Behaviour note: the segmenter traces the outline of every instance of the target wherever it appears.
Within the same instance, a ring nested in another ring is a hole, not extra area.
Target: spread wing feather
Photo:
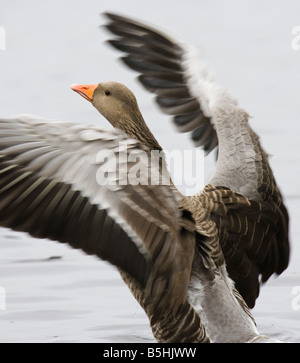
[[[216,133],[210,120],[210,116],[206,114],[197,98],[193,96],[189,87],[185,63],[186,50],[184,45],[154,29],[131,19],[114,14],[106,13],[109,21],[106,28],[117,37],[108,41],[113,47],[121,51],[126,54],[120,59],[129,67],[140,73],[138,79],[145,88],[156,95],[155,100],[163,112],[173,116],[173,121],[180,132],[191,132],[191,136],[196,146],[201,146],[208,153],[214,149],[218,143]],[[209,131],[205,134],[200,130],[204,127]]]

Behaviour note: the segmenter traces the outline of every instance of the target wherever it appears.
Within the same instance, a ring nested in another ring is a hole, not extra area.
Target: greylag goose
[[[288,263],[289,248],[287,234],[288,216],[264,152],[257,137],[247,123],[247,114],[241,110],[229,95],[213,83],[199,88],[203,98],[199,101],[192,97],[187,101],[186,97],[189,90],[185,84],[171,89],[165,77],[157,81],[164,88],[160,94],[176,113],[182,111],[173,103],[198,105],[196,120],[180,113],[177,119],[196,126],[202,119],[201,102],[205,102],[210,115],[205,121],[211,130],[206,143],[217,134],[219,146],[219,156],[215,175],[203,191],[194,196],[183,196],[171,182],[161,148],[144,121],[133,93],[124,86],[113,81],[96,85],[73,85],[72,89],[89,101],[116,128],[110,132],[97,127],[25,116],[0,120],[0,226],[27,232],[37,238],[46,238],[65,243],[108,261],[119,269],[121,275],[148,316],[154,336],[159,342],[238,342],[269,341],[264,337],[260,336],[246,302],[251,305],[258,295],[259,279],[266,281],[271,274],[282,272]],[[121,28],[123,33],[133,34],[132,42],[146,32],[151,51],[172,48],[169,40],[137,23],[111,15]],[[155,164],[147,162],[154,156],[159,158]],[[125,31],[128,23],[134,30]]]

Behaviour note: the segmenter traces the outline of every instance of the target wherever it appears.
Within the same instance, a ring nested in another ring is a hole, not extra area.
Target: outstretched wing
[[[121,59],[126,65],[140,73],[139,80],[146,89],[156,94],[156,101],[161,110],[167,114],[174,116],[173,120],[177,128],[181,132],[190,132],[193,140],[196,146],[202,146],[207,153],[213,150],[218,144],[216,133],[211,122],[211,116],[195,96],[192,94],[188,80],[189,76],[186,61],[193,53],[190,49],[169,37],[152,28],[128,18],[123,17],[115,14],[108,13],[104,14],[109,18],[109,22],[105,27],[117,37],[108,41],[112,46],[126,54]],[[211,75],[207,72],[207,68],[203,67],[200,71],[201,75],[205,79],[211,79]]]
[[[268,156],[262,147],[259,138],[251,128],[248,122],[248,115],[226,91],[213,82],[203,82],[198,78],[193,77],[194,93],[198,93],[198,97],[206,100],[219,141],[219,153],[215,171],[209,183],[215,186],[229,188],[236,193],[248,198],[251,204],[247,207],[230,211],[224,216],[217,218],[211,217],[216,221],[219,232],[219,237],[230,277],[235,281],[237,288],[249,306],[253,307],[259,292],[260,282],[266,282],[273,273],[280,274],[288,267],[290,249],[288,233],[289,216],[268,160]]]
[[[238,107],[237,103],[224,89],[216,84],[206,64],[193,49],[153,28],[136,21],[113,14],[106,14],[110,21],[105,27],[117,37],[108,42],[113,46],[126,54],[122,59],[125,64],[141,73],[139,79],[147,89],[157,94],[156,100],[165,112],[175,115],[174,120],[180,131],[191,131],[194,138],[209,151],[219,144],[219,153],[215,172],[209,183],[214,186],[227,188],[248,198],[251,206],[235,209],[229,208],[223,216],[212,212],[211,217],[217,225],[219,238],[226,261],[228,272],[235,281],[237,287],[249,305],[253,306],[258,295],[260,279],[264,282],[274,273],[279,274],[286,269],[289,261],[288,214],[268,161],[268,156],[262,148],[258,137],[249,125],[247,113]]]
[[[143,289],[145,297],[152,309],[172,311],[185,301],[194,250],[194,236],[184,228],[184,220],[178,207],[179,192],[169,183],[166,175],[160,185],[151,185],[149,178],[159,177],[152,171],[141,184],[135,185],[134,176],[139,175],[145,176],[153,164],[148,162],[150,151],[118,130],[104,131],[96,127],[90,127],[64,122],[45,121],[41,119],[29,117],[20,117],[11,119],[0,119],[0,226],[30,233],[34,237],[51,239],[69,243],[73,247],[107,260],[131,276]]]

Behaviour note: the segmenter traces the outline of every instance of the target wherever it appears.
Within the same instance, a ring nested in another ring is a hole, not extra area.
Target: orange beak
[[[84,85],[72,84],[71,87],[72,91],[73,90],[89,101],[92,102],[93,96],[95,90],[98,86],[98,84],[94,85]]]

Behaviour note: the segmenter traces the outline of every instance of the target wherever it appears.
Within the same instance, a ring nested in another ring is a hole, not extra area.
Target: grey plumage
[[[259,293],[260,280],[265,281],[274,273],[280,274],[287,266],[289,258],[288,215],[264,151],[257,136],[248,125],[248,116],[224,89],[215,84],[203,65],[197,70],[191,62],[189,50],[183,45],[158,31],[126,18],[107,13],[110,20],[107,28],[119,38],[109,41],[113,46],[128,54],[123,59],[125,64],[141,73],[139,80],[150,91],[156,93],[156,102],[165,113],[173,115],[175,124],[181,132],[189,132],[196,145],[201,146],[208,152],[219,146],[219,155],[215,174],[203,191],[193,196],[183,196],[173,184],[167,171],[164,157],[155,167],[156,181],[162,179],[164,183],[154,183],[150,178],[154,166],[147,164],[152,151],[163,152],[161,147],[145,123],[132,92],[122,85],[115,82],[100,83],[89,96],[78,90],[116,129],[107,132],[97,127],[25,117],[0,120],[0,226],[27,232],[38,238],[48,238],[69,244],[108,261],[120,270],[121,275],[148,316],[153,333],[159,342],[253,341],[260,339],[248,306],[252,308]],[[143,172],[138,177],[140,183],[133,184],[128,181],[142,165]],[[130,152],[137,158],[128,160]]]

